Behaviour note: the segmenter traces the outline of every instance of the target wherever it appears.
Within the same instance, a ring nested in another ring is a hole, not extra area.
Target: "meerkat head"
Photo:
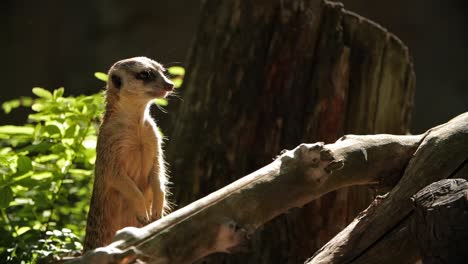
[[[165,69],[162,65],[155,61],[145,57],[135,57],[116,62],[110,69],[108,75],[109,77],[107,87],[108,92],[115,92],[122,96],[137,98],[148,101],[155,98],[161,98],[166,96],[173,90],[174,86],[173,84],[164,74]]]

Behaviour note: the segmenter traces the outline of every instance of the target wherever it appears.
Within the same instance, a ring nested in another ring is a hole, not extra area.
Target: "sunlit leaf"
[[[21,227],[16,230],[16,234],[19,236],[20,236],[30,230],[31,230],[31,227],[27,226],[22,226],[24,227]]]
[[[8,165],[10,161],[7,157],[3,156],[0,156],[0,165]]]
[[[17,134],[30,135],[34,132],[34,128],[33,127],[17,126],[9,125],[5,125],[7,126],[0,126],[0,133],[7,134]]]
[[[15,99],[13,100],[7,101],[2,104],[2,107],[4,111],[6,114],[10,113],[12,109],[18,108],[20,105],[20,101],[19,99]]]
[[[34,87],[32,90],[33,93],[39,97],[47,99],[51,99],[52,97],[52,93],[45,89],[40,87]]]
[[[82,144],[85,148],[90,149],[95,149],[97,144],[97,137],[93,136],[89,137],[88,137],[84,140],[83,140]]]
[[[45,107],[45,105],[40,103],[36,103],[34,104],[33,104],[31,108],[35,111],[38,112],[42,111]]]
[[[62,97],[64,93],[64,87],[61,87],[59,88],[55,90],[54,90],[53,94],[53,98],[56,99]]]
[[[179,78],[176,78],[171,80],[173,83],[175,88],[179,88],[181,87],[183,83],[183,79]]]
[[[107,82],[108,78],[108,75],[106,73],[100,72],[95,72],[94,75],[96,78],[102,81]]]
[[[168,101],[166,99],[162,98],[156,98],[155,100],[154,98],[154,103],[161,106],[166,106],[168,105]]]
[[[51,154],[47,155],[42,155],[36,158],[35,161],[36,162],[43,163],[52,161],[57,160],[60,156],[56,154]]]
[[[41,173],[36,173],[32,176],[31,177],[32,179],[40,181],[43,180],[50,178],[52,178],[53,174],[50,172],[39,172]]]
[[[185,75],[185,69],[183,67],[179,66],[172,66],[167,69],[168,73],[170,73],[172,75]]]
[[[83,176],[90,176],[92,173],[93,172],[89,170],[79,169],[70,169],[69,171],[71,174]]]

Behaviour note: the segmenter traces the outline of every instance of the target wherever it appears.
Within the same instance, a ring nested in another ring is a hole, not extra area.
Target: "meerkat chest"
[[[159,155],[159,140],[154,127],[150,125],[146,125],[137,129],[131,129],[125,135],[121,142],[120,150],[120,158],[128,175],[135,181],[140,188],[144,188],[148,182],[148,177],[152,170]]]

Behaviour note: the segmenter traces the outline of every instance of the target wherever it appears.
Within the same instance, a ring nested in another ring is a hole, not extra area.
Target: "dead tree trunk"
[[[415,206],[415,216],[412,221],[411,230],[414,237],[418,242],[417,244],[424,264],[465,263],[468,261],[467,241],[468,239],[468,182],[463,179],[451,179],[437,182],[430,185],[417,193],[413,198]],[[468,178],[467,174],[465,178]]]
[[[202,197],[267,164],[283,149],[289,149],[303,142],[333,142],[344,134],[369,134],[382,133],[403,134],[407,132],[414,91],[414,72],[406,47],[394,36],[376,24],[344,10],[342,6],[318,0],[278,1],[232,1],[206,0],[203,5],[200,25],[192,50],[182,96],[183,100],[180,110],[171,117],[173,123],[166,152],[170,167],[175,201],[178,206],[183,206]],[[301,263],[344,227],[372,200],[374,193],[367,187],[354,187],[329,194],[303,208],[276,219],[255,235],[245,254],[212,258],[213,263]]]

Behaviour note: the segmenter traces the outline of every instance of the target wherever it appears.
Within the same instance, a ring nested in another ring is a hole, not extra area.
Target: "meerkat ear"
[[[115,88],[120,89],[122,85],[122,79],[118,76],[114,74],[113,75],[112,73],[111,78],[112,83]]]

